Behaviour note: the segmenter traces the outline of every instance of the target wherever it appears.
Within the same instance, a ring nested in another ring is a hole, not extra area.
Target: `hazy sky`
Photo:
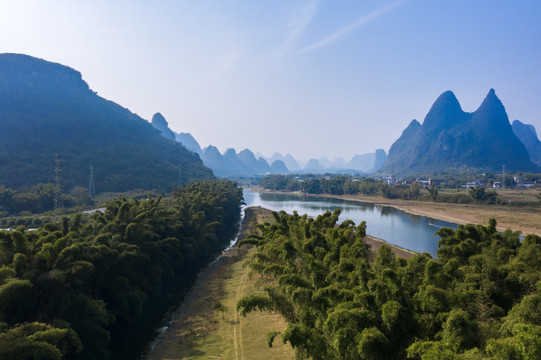
[[[270,156],[274,151],[288,152],[301,159],[324,156],[345,158],[383,148],[387,151],[412,119],[422,120],[439,94],[446,90],[453,90],[465,111],[475,111],[490,88],[494,88],[505,106],[511,121],[517,119],[534,125],[541,133],[541,1],[479,0],[353,0],[349,1],[277,0],[226,0],[154,1],[0,0],[0,52],[23,53],[67,65],[79,71],[93,90],[149,120],[155,112],[161,112],[175,132],[190,132],[203,146],[214,144],[223,152],[230,146],[239,151],[245,148]]]

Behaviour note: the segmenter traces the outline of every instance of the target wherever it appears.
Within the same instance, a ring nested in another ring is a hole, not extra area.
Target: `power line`
[[[502,168],[502,177],[501,188],[504,189],[505,189],[505,165],[503,165]]]

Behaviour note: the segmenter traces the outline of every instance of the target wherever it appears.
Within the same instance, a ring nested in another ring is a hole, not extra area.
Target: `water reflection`
[[[299,214],[307,214],[314,217],[327,211],[341,210],[340,221],[351,219],[357,224],[364,220],[367,222],[367,233],[372,236],[383,239],[398,246],[418,252],[428,252],[435,256],[439,239],[435,234],[441,227],[457,228],[456,224],[427,217],[409,214],[392,207],[376,205],[369,203],[357,203],[345,200],[286,194],[276,194],[262,193],[245,190],[244,196],[247,206],[260,206],[276,211],[283,210],[290,214],[297,210]]]

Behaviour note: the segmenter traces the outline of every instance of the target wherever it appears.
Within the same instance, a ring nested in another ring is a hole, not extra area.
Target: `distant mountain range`
[[[246,149],[238,153],[233,149],[228,149],[222,154],[214,145],[203,149],[190,133],[173,133],[161,113],[154,114],[150,123],[117,104],[100,97],[83,81],[80,73],[66,66],[20,54],[0,54],[0,183],[8,187],[21,188],[54,181],[55,155],[61,154],[64,185],[65,190],[88,185],[90,165],[94,167],[95,186],[98,191],[124,191],[137,188],[168,191],[179,183],[183,184],[198,179],[209,179],[218,176],[260,175],[276,173],[375,172],[381,167],[383,172],[408,173],[430,173],[470,168],[500,171],[504,164],[509,171],[539,171],[541,164],[541,144],[533,126],[524,124],[517,120],[510,124],[505,109],[492,89],[480,106],[473,114],[464,112],[453,93],[449,91],[442,94],[433,105],[422,124],[414,120],[392,146],[388,155],[380,149],[373,153],[353,156],[351,160],[319,158],[310,159],[305,165],[290,155],[273,154],[270,159]]]
[[[496,95],[492,88],[478,109],[471,113],[464,112],[455,96],[451,91],[447,91],[439,96],[426,116],[422,125],[414,119],[391,147],[386,161],[380,171],[388,173],[393,172],[401,175],[445,172],[469,168],[485,171],[500,172],[504,165],[508,171],[539,171],[539,167],[530,161],[530,156],[525,146],[515,134],[516,131],[531,137],[531,127],[525,130],[518,124],[514,133],[503,105]]]
[[[512,124],[512,128],[514,133],[522,142],[528,151],[530,156],[531,161],[535,163],[536,165],[541,166],[541,142],[538,138],[535,127],[533,125],[525,124],[519,121],[520,120],[515,120]]]
[[[306,164],[304,164],[296,160],[289,154],[283,156],[279,153],[274,153],[268,160],[279,160],[283,162],[292,173],[321,173],[332,172],[336,173],[343,172],[352,172],[373,173],[380,169],[386,159],[386,152],[382,149],[378,149],[373,153],[368,153],[360,155],[354,155],[351,160],[346,162],[343,158],[337,158],[332,161],[325,157],[317,159],[312,157]]]
[[[226,150],[223,154],[214,146],[211,145],[201,150],[200,145],[190,133],[175,133],[170,130],[167,122],[160,113],[156,113],[153,117],[151,124],[165,137],[169,138],[173,138],[194,153],[199,155],[204,164],[213,171],[215,175],[223,177],[236,176],[263,175],[269,173],[287,173],[289,172],[285,165],[278,163],[269,165],[267,161],[261,157],[257,159],[251,151],[246,149],[237,154],[235,150],[231,148]]]
[[[273,174],[302,173],[348,172],[362,172],[369,173],[377,171],[385,162],[386,154],[384,150],[379,149],[374,153],[356,155],[348,162],[340,158],[330,161],[326,158],[311,159],[303,166],[290,154],[283,155],[277,152],[267,159],[261,153],[255,154],[250,149],[245,149],[238,153],[232,148],[228,149],[222,154],[216,147],[211,145],[203,149],[190,133],[175,133],[170,129],[166,120],[159,112],[153,115],[151,123],[163,136],[181,143],[188,149],[200,155],[204,164],[212,170],[216,176],[243,176]]]
[[[60,153],[64,189],[68,191],[75,186],[88,186],[90,165],[94,168],[95,187],[98,192],[109,191],[124,191],[132,189],[155,189],[161,191],[170,190],[179,183],[188,183],[196,179],[209,179],[214,177],[211,171],[203,165],[199,157],[177,142],[165,139],[145,120],[117,104],[97,96],[82,79],[81,74],[69,67],[24,55],[14,54],[0,54],[0,184],[14,188],[28,187],[38,183],[55,182],[55,155]],[[157,125],[165,120],[158,116],[153,120]],[[182,170],[179,178],[179,165]]]

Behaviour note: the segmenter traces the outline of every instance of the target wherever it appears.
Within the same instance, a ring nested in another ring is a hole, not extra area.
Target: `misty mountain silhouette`
[[[541,167],[541,142],[538,138],[535,127],[532,125],[523,123],[518,120],[514,120],[512,124],[512,128],[514,133],[522,142],[525,146],[529,153],[531,161]]]
[[[509,171],[538,171],[538,167],[530,161],[528,152],[523,144],[514,133],[503,105],[491,88],[480,107],[474,112],[470,113],[464,112],[454,94],[450,91],[443,92],[435,102],[426,116],[422,125],[414,119],[391,147],[386,161],[382,168],[383,173],[393,171],[398,174],[431,173],[456,170],[463,168],[472,168],[485,171],[501,171],[503,164]]]

